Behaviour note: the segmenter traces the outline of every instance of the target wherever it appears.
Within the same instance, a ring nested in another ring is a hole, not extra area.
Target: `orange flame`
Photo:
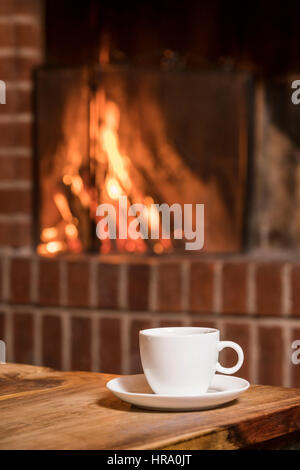
[[[69,207],[68,201],[64,195],[60,193],[56,193],[54,196],[54,201],[63,219],[67,222],[71,222],[73,217]]]
[[[68,153],[70,159],[63,170],[62,181],[66,188],[79,200],[82,207],[90,210],[91,217],[95,217],[96,208],[99,203],[97,187],[101,190],[101,199],[111,201],[118,212],[117,202],[121,196],[127,195],[129,204],[143,203],[145,207],[145,217],[148,221],[149,231],[154,227],[158,233],[160,219],[159,212],[155,207],[153,198],[142,193],[140,189],[135,186],[131,178],[132,171],[131,162],[120,146],[119,138],[120,110],[115,102],[107,100],[104,89],[99,89],[90,101],[90,139],[92,151],[89,156],[89,161],[94,172],[96,186],[90,189],[87,185],[84,172],[79,174],[82,163],[85,159],[74,149]],[[43,228],[41,235],[41,243],[37,249],[40,254],[51,256],[68,249],[74,252],[79,252],[82,248],[82,243],[79,237],[78,224],[72,213],[68,198],[60,191],[54,194],[53,198],[62,220],[54,227]],[[101,245],[101,253],[110,253],[115,246],[119,251],[136,252],[146,252],[148,242],[142,239],[134,240],[129,238],[125,240],[104,240]],[[171,246],[164,240],[156,240],[152,248],[155,253],[161,253]],[[109,57],[109,46],[104,41],[99,59],[101,63],[106,63]],[[129,224],[132,217],[127,220]]]
[[[44,228],[42,231],[41,236],[41,240],[45,242],[51,241],[51,240],[55,239],[58,235],[58,229],[55,227],[51,227],[47,228]]]

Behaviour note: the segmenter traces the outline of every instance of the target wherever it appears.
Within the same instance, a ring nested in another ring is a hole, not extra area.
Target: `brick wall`
[[[139,371],[138,330],[152,326],[185,325],[220,327],[222,338],[239,342],[245,350],[246,360],[242,370],[238,373],[254,382],[300,386],[300,366],[293,366],[290,360],[292,340],[300,338],[300,263],[289,260],[265,260],[253,257],[201,258],[155,258],[95,257],[85,256],[45,259],[37,257],[32,248],[32,143],[32,129],[34,118],[32,105],[33,71],[43,58],[43,0],[0,0],[0,79],[7,83],[7,105],[0,105],[0,335],[7,343],[7,360],[45,365],[60,369],[81,369],[128,373]],[[221,360],[228,365],[235,359],[229,350],[222,352]]]
[[[31,171],[32,165],[32,136],[33,116],[32,97],[34,68],[42,61],[43,53],[43,0],[1,0],[0,5],[0,79],[6,82],[6,105],[0,105],[0,245],[16,247],[30,246],[31,242],[32,213],[31,209],[32,189]]]
[[[0,321],[0,337],[4,338],[7,344],[8,361],[26,362],[63,369],[99,370],[106,372],[134,373],[140,370],[138,346],[138,331],[144,328],[162,326],[208,326],[220,328],[222,339],[232,340],[241,344],[245,352],[245,363],[239,374],[253,382],[267,384],[293,386],[300,385],[300,367],[291,364],[291,344],[294,339],[300,339],[300,264],[290,260],[263,260],[252,257],[203,258],[198,261],[190,258],[142,258],[71,256],[52,259],[45,259],[32,255],[10,254],[2,255]],[[221,361],[227,366],[235,362],[234,353],[228,350],[222,353]]]

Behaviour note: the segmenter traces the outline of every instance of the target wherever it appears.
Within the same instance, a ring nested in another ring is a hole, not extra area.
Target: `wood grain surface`
[[[40,367],[12,364],[0,364],[0,449],[187,449],[238,449],[262,443],[300,430],[300,390],[265,386],[253,386],[236,401],[213,410],[186,412],[164,412],[148,411],[136,408],[117,399],[106,389],[105,384],[113,375],[85,372],[59,372]]]

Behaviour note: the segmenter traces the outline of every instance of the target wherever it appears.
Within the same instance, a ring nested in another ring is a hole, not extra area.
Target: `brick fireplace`
[[[1,256],[0,293],[1,302],[0,321],[0,337],[5,340],[7,348],[7,361],[43,365],[64,370],[75,369],[117,373],[133,373],[139,371],[138,333],[140,329],[161,326],[208,326],[220,328],[222,338],[238,342],[244,348],[246,360],[240,375],[255,383],[291,386],[300,386],[300,369],[291,362],[291,342],[300,338],[300,258],[295,250],[286,250],[284,245],[274,250],[269,232],[282,233],[283,220],[278,223],[275,215],[266,227],[259,217],[251,219],[255,227],[248,223],[250,249],[234,253],[189,255],[172,253],[162,256],[118,254],[110,255],[65,253],[52,258],[38,256],[34,237],[36,218],[33,208],[36,175],[33,163],[35,111],[32,98],[35,84],[33,73],[44,59],[44,9],[42,0],[2,0],[0,6],[0,79],[7,83],[7,105],[0,105],[0,234]],[[259,125],[264,116],[267,100],[264,85],[260,80],[255,88],[254,113],[256,126],[253,152],[255,172],[261,165],[261,155],[273,156],[261,133]],[[253,205],[257,208],[265,191],[264,185],[272,185],[267,177],[256,192]],[[221,359],[227,366],[235,359],[225,351]],[[269,139],[278,148],[278,140],[274,132]]]
[[[264,257],[246,256],[208,257],[190,260],[185,258],[155,259],[149,258],[140,260],[118,256],[113,257],[80,255],[64,256],[59,259],[44,259],[32,254],[19,254],[12,251],[2,255],[2,283],[1,332],[7,343],[8,360],[13,361],[46,365],[60,369],[100,370],[107,372],[133,373],[140,370],[138,347],[138,331],[144,328],[162,326],[208,326],[220,328],[223,338],[239,342],[246,352],[246,361],[240,374],[254,382],[299,386],[298,368],[290,362],[292,340],[299,338],[299,323],[300,299],[298,294],[300,278],[300,264],[292,259],[269,259]],[[228,364],[235,359],[223,356],[223,361]]]

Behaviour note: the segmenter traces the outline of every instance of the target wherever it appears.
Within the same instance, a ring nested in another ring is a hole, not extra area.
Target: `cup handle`
[[[244,354],[242,349],[237,343],[230,341],[220,341],[218,346],[218,350],[220,351],[227,347],[229,347],[233,349],[237,352],[238,356],[238,360],[236,365],[232,367],[227,368],[222,366],[219,362],[217,362],[216,369],[217,372],[220,372],[226,374],[233,374],[238,371],[241,367],[244,361]]]

